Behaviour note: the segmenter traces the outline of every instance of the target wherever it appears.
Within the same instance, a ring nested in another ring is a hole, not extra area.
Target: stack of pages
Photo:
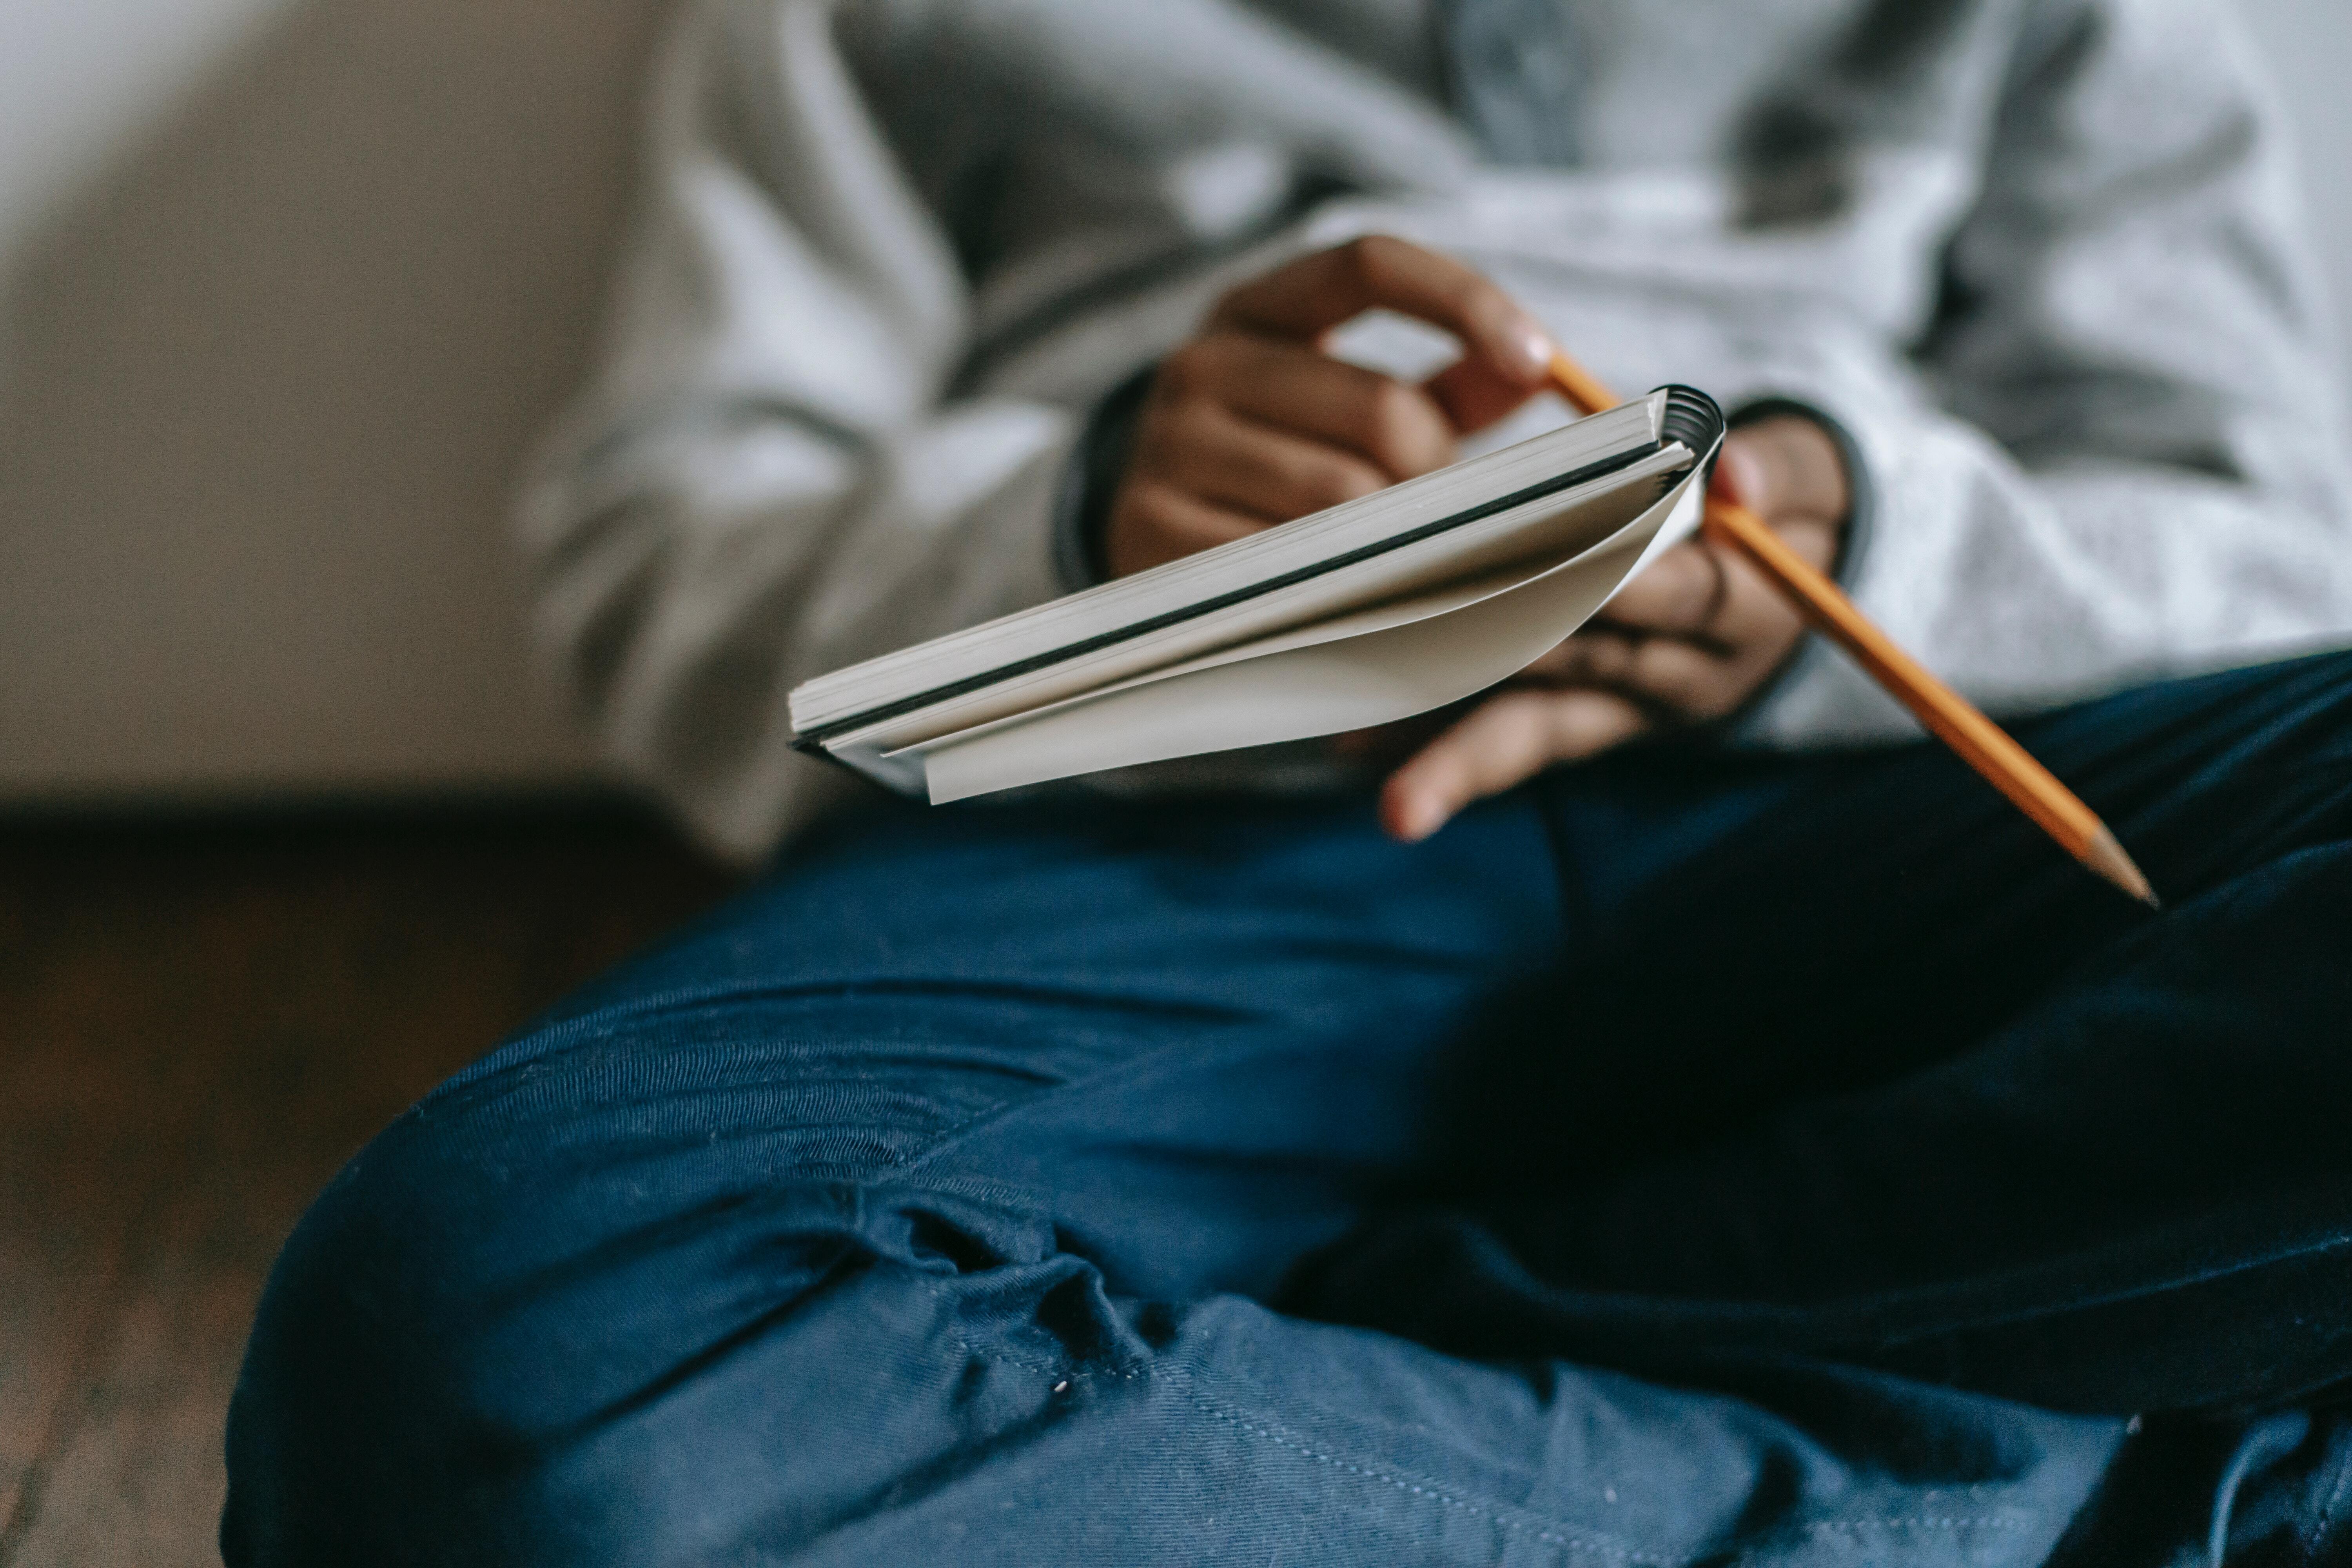
[[[1582,625],[1649,561],[1698,526],[1705,479],[1725,429],[1716,404],[1688,388],[1668,387],[1605,414],[1244,540],[808,681],[789,697],[796,746],[830,756],[893,788],[940,803],[1104,770],[1365,729],[1440,708],[1510,678]]]

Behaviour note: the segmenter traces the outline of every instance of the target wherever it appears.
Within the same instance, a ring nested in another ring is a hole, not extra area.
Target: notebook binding
[[[1700,461],[1711,463],[1728,424],[1719,405],[1706,393],[1681,384],[1671,384],[1660,388],[1667,396],[1660,426],[1664,440],[1680,442],[1699,457]]]

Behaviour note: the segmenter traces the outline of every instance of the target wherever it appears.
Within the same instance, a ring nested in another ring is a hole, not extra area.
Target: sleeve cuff
[[[1744,403],[1728,416],[1727,425],[1732,430],[1769,418],[1792,416],[1806,418],[1823,429],[1838,449],[1847,479],[1849,505],[1830,575],[1843,586],[1851,586],[1866,554],[1874,528],[1877,507],[1876,486],[1858,440],[1843,422],[1815,405],[1791,396],[1767,396]]]
[[[1053,542],[1055,565],[1066,590],[1075,593],[1109,579],[1104,547],[1111,503],[1128,464],[1137,424],[1158,368],[1156,363],[1141,369],[1106,395],[1093,409],[1071,454],[1055,497]]]
[[[1877,507],[1877,488],[1857,439],[1843,423],[1811,403],[1786,396],[1766,396],[1741,405],[1727,417],[1730,430],[1775,416],[1795,416],[1809,419],[1827,433],[1839,451],[1847,475],[1849,507],[1830,574],[1842,587],[1852,588],[1874,533]],[[1788,659],[1723,725],[1719,732],[1735,745],[1752,743],[1758,718],[1778,694],[1798,680],[1813,661],[1831,656],[1820,638],[1809,633]]]

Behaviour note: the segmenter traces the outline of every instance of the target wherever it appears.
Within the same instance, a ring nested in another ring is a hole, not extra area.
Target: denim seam
[[[1359,1465],[1315,1448],[1269,1425],[1263,1425],[1202,1393],[1189,1371],[1168,1369],[1172,1382],[1181,1380],[1181,1395],[1207,1415],[1317,1462],[1492,1521],[1506,1531],[1638,1568],[1674,1568],[1709,1560],[1708,1552],[1664,1556],[1624,1543],[1570,1533],[1532,1520],[1516,1518],[1496,1509],[1389,1472]],[[1876,1530],[1961,1531],[1966,1530],[2023,1531],[2033,1522],[2027,1517],[1907,1517],[1815,1521],[1800,1527],[1811,1536]],[[951,1323],[948,1338],[967,1355],[1072,1383],[1102,1379],[1132,1382],[1152,1375],[1150,1365],[1097,1371],[1028,1360],[1010,1352],[979,1347]],[[919,1283],[936,1300],[951,1305],[948,1285],[926,1279]]]
[[[1491,1520],[1507,1531],[1532,1534],[1536,1539],[1617,1562],[1665,1568],[1709,1560],[1712,1551],[1692,1555],[1663,1556],[1626,1544],[1611,1544],[1607,1540],[1571,1534],[1507,1516],[1497,1510],[1315,1450],[1271,1427],[1260,1426],[1189,1386],[1184,1396],[1207,1413],[1309,1458]],[[1807,1534],[1821,1534],[1874,1530],[2024,1530],[2030,1522],[2022,1518],[1945,1517],[1941,1518],[1904,1517],[1813,1521],[1802,1527]]]
[[[1492,1522],[1506,1530],[1614,1562],[1669,1568],[1690,1558],[1662,1556],[1635,1548],[1564,1533],[1507,1516],[1492,1507],[1473,1502],[1440,1489],[1411,1481],[1400,1476],[1358,1465],[1304,1445],[1270,1426],[1261,1426],[1208,1398],[1192,1386],[1181,1391],[1187,1401],[1212,1416],[1296,1453],[1310,1460],[1419,1496]]]
[[[1307,1446],[1270,1427],[1259,1425],[1201,1393],[1187,1372],[1172,1368],[1171,1381],[1182,1381],[1181,1396],[1208,1415],[1319,1463],[1487,1519],[1515,1532],[1530,1532],[1530,1525],[1502,1515],[1491,1508],[1384,1471],[1360,1466]],[[1150,1376],[1152,1369],[1147,1366],[1095,1371],[1032,1361],[1005,1352],[978,1347],[956,1328],[949,1328],[949,1339],[967,1355],[1072,1382],[1107,1378],[1131,1382]],[[1626,1545],[1618,1547],[1537,1527],[1531,1532],[1538,1539],[1643,1568],[1671,1568],[1687,1559],[1663,1557]],[[942,1303],[950,1301],[947,1286],[925,1280],[925,1289]]]

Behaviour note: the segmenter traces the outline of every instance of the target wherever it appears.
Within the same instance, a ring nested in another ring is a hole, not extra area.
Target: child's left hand
[[[1760,689],[1795,650],[1804,626],[1788,602],[1738,553],[1696,538],[1668,552],[1619,594],[1599,617],[1426,743],[1388,779],[1380,805],[1389,833],[1408,842],[1426,837],[1475,799],[1505,791],[1553,764],[1590,758],[1644,734],[1727,718]],[[1773,527],[1811,563],[1826,571],[1834,559],[1850,505],[1849,484],[1839,448],[1822,426],[1799,416],[1769,417],[1727,437],[1717,483]]]

